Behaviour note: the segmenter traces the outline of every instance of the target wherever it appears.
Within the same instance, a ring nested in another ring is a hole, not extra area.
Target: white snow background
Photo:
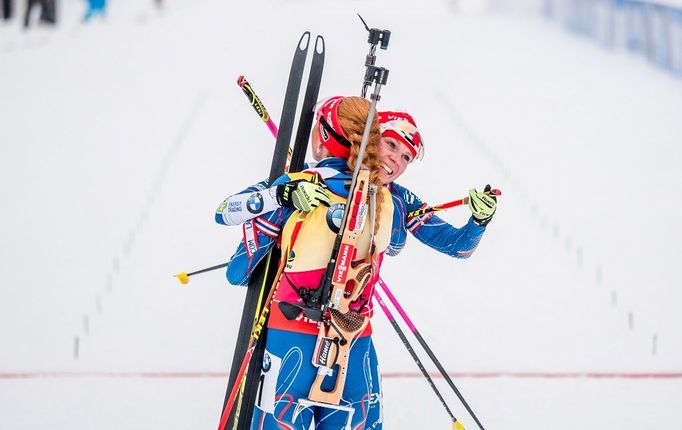
[[[377,51],[377,63],[391,70],[379,109],[409,109],[425,137],[426,159],[411,166],[400,181],[432,205],[458,199],[470,189],[490,183],[503,190],[496,216],[472,259],[460,261],[438,254],[411,237],[403,254],[385,261],[383,276],[487,429],[682,429],[682,292],[680,282],[682,204],[678,202],[682,160],[682,81],[627,53],[604,50],[540,17],[539,7],[505,8],[505,13],[465,2],[456,10],[447,1],[271,1],[167,0],[164,12],[155,11],[151,1],[112,0],[107,19],[80,25],[84,2],[63,0],[58,28],[21,30],[18,19],[0,25],[0,275],[0,429],[209,429],[217,426],[245,290],[227,285],[222,270],[196,276],[183,288],[171,275],[222,263],[229,258],[242,232],[214,224],[213,212],[223,198],[268,175],[273,140],[235,83],[243,73],[278,121],[293,49],[302,31],[324,34],[327,51],[321,95],[359,94],[368,37],[355,13],[360,12],[371,26],[393,30],[388,51]],[[448,429],[449,419],[378,307],[373,322],[384,379],[386,429]],[[471,430],[477,427],[442,379],[436,379],[457,417]],[[470,212],[457,207],[441,214],[456,226],[464,223]]]

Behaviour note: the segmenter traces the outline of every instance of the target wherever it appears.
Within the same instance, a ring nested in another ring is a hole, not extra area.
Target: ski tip
[[[311,35],[310,31],[305,31],[302,35],[299,41],[298,48],[298,50],[307,52],[309,45],[311,37]]]
[[[452,429],[455,430],[464,430],[464,427],[459,421],[455,420],[452,424]]]
[[[493,189],[489,192],[493,195],[496,196],[500,196],[502,195],[502,191],[498,189]]]
[[[237,83],[240,87],[244,85],[246,80],[245,79],[244,75],[240,75],[237,80]]]
[[[185,285],[189,283],[189,276],[187,273],[183,272],[175,275],[174,275],[179,281],[182,285]]]
[[[315,43],[315,52],[319,55],[321,55],[325,53],[325,44],[324,37],[321,35],[317,35]]]

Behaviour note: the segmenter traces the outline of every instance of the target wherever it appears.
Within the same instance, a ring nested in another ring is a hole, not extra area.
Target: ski
[[[267,294],[273,278],[275,264],[270,264],[279,260],[279,251],[275,247],[254,272],[248,286],[234,352],[223,408],[227,407],[228,397],[235,384],[239,383],[241,387],[235,413],[231,414],[226,428],[237,430],[247,429],[250,424],[248,417],[248,402],[243,399],[251,397],[251,390],[248,389],[246,381],[236,381],[242,359],[247,353],[249,336],[253,329],[263,304],[262,300]],[[284,173],[289,146],[293,127],[294,117],[309,45],[310,33],[306,32],[301,37],[295,51],[289,75],[278,133],[269,176],[270,183]],[[258,359],[262,360],[262,354],[254,351],[251,361],[254,365],[249,367],[259,367]],[[229,414],[233,411],[225,411]]]
[[[293,150],[292,153],[290,170],[295,171],[299,171],[303,169],[308,142],[314,119],[314,114],[313,110],[317,102],[324,65],[325,55],[325,46],[323,37],[318,35],[315,42],[314,50],[310,68],[308,83],[301,108],[299,122]]]
[[[304,97],[300,110],[299,120],[296,137],[294,142],[290,164],[284,166],[284,171],[296,172],[302,170],[305,158],[313,117],[313,109],[319,93],[324,63],[324,38],[318,35],[316,39]],[[233,429],[241,430],[249,427],[260,383],[261,366],[265,349],[265,340],[268,332],[265,327],[263,336],[254,352],[254,358],[246,376],[247,383],[245,387],[240,414],[246,417],[239,426]],[[279,140],[281,133],[280,128],[277,135]],[[291,130],[287,139],[291,141]],[[283,110],[282,119],[284,121],[285,115]],[[277,279],[272,279],[269,286]],[[293,114],[290,119],[293,121]],[[295,109],[290,112],[295,113]]]
[[[250,426],[260,378],[261,365],[264,353],[267,330],[263,330],[252,350],[248,346],[254,329],[263,328],[264,324],[258,321],[264,307],[268,306],[263,299],[269,296],[271,287],[276,280],[277,262],[280,258],[280,251],[274,247],[258,268],[254,271],[248,287],[230,373],[229,381],[223,406],[223,415],[228,414],[227,426],[223,426],[222,416],[220,429],[247,430]],[[294,54],[285,96],[269,178],[270,183],[288,170],[297,171],[302,169],[307,146],[307,136],[302,134],[306,129],[309,134],[312,123],[306,125],[305,122],[312,122],[312,114],[305,115],[308,111],[312,112],[319,91],[324,61],[324,41],[321,36],[317,36],[298,127],[293,153],[297,154],[295,163],[288,164],[288,156],[294,127],[295,115],[311,38],[310,33],[306,31],[301,37]],[[234,412],[225,410],[231,393],[236,383],[240,384],[240,389]],[[246,370],[241,368],[241,364],[250,353]],[[237,382],[237,377],[240,373],[244,374]]]

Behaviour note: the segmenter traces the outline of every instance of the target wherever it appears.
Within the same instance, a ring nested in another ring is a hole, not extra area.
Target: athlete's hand
[[[301,179],[298,180],[290,181],[284,184],[277,186],[276,195],[278,203],[283,207],[294,208],[302,212],[309,212],[313,210],[321,204],[327,206],[331,205],[327,187],[323,183],[319,183],[316,179],[312,182]]]
[[[491,220],[496,210],[496,197],[491,191],[492,189],[490,185],[486,185],[482,193],[473,188],[469,190],[469,200],[468,205],[471,211],[475,223],[482,226],[486,226]]]

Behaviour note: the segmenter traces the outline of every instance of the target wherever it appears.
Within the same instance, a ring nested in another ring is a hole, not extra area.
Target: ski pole
[[[242,89],[256,112],[267,126],[276,139],[278,131],[276,125],[270,116],[261,100],[256,94],[250,84],[243,75],[238,77],[237,83]]]
[[[223,268],[228,266],[228,263],[223,263],[221,264],[202,269],[188,273],[184,272],[179,273],[174,275],[178,279],[180,283],[184,285],[189,283],[189,278],[194,275]]]
[[[257,113],[266,124],[272,135],[276,139],[278,135],[278,128],[267,111],[264,105],[249,83],[243,75],[238,77],[237,83],[242,89]],[[293,152],[291,147],[289,147],[287,153],[287,159],[285,167],[285,172],[288,172],[292,158]]]
[[[431,349],[421,335],[415,326],[388,287],[381,278],[377,282],[386,294],[389,299],[419,342],[431,359],[441,374],[447,382],[481,430],[484,430],[484,428],[475,414],[463,397],[462,395]]]
[[[443,210],[462,205],[466,205],[470,201],[468,196],[461,199],[441,204],[440,205],[430,206],[412,211],[407,214],[408,219],[430,213]],[[503,194],[500,189],[493,189],[486,193],[497,197]]]
[[[376,288],[373,292],[373,296],[381,308],[408,351],[438,398],[452,420],[452,426],[453,430],[464,430],[463,426],[456,418],[448,406],[434,382],[421,361],[415,352],[411,344],[398,324]]]
[[[277,138],[278,132],[278,128],[267,111],[264,105],[249,83],[243,75],[242,75],[237,78],[237,83],[245,94],[256,112],[266,124],[274,137]],[[212,266],[189,273],[183,272],[173,275],[178,279],[180,283],[184,285],[188,284],[191,276],[222,268],[227,267],[228,263],[224,263],[218,265]],[[287,171],[292,155],[292,151],[290,147],[287,156],[287,167],[285,168]]]

